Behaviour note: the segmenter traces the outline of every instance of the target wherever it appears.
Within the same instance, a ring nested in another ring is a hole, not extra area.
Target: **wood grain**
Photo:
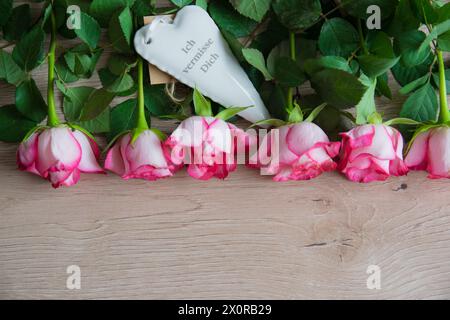
[[[258,172],[241,167],[226,181],[195,181],[182,172],[170,179],[152,183],[141,181],[122,181],[115,175],[84,175],[76,187],[53,190],[45,180],[16,170],[15,157],[16,145],[0,143],[0,299],[34,298],[95,299],[131,298],[254,299],[335,299],[339,298],[384,299],[450,299],[450,198],[448,181],[427,180],[424,173],[412,173],[408,176],[365,185],[348,182],[337,173],[330,173],[308,182],[275,183]],[[82,273],[81,290],[66,290],[66,267],[79,264]],[[377,100],[380,109],[389,117],[396,114],[404,100],[393,85],[395,95],[392,101],[383,98]],[[382,290],[369,290],[366,286],[366,268],[373,263],[381,268]],[[0,106],[14,101],[14,88],[0,82]],[[46,70],[45,65],[34,73],[40,87],[45,90]],[[155,120],[153,125],[169,132],[173,127],[173,123]],[[96,75],[92,78],[75,84],[100,86]]]

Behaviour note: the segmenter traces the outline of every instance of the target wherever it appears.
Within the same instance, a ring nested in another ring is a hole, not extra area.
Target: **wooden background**
[[[426,173],[412,173],[405,177],[391,179],[386,182],[363,185],[350,182],[336,173],[328,173],[312,181],[302,182],[275,183],[258,172],[241,167],[225,181],[195,181],[182,172],[169,179],[155,182],[123,181],[112,173],[106,176],[84,175],[77,186],[53,190],[49,183],[35,176],[16,170],[15,157],[17,145],[0,143],[0,299],[34,298],[67,299],[91,298],[228,299],[348,299],[446,299],[450,298],[450,186],[447,180],[426,180]],[[395,115],[405,98],[399,95],[396,86],[394,100],[378,99],[379,108],[388,116]],[[81,269],[81,290],[66,289],[66,267],[77,264]],[[381,269],[381,290],[369,290],[366,286],[368,265],[378,265]],[[14,88],[0,82],[0,106],[14,102]],[[45,92],[46,70],[45,65],[34,73],[39,86]],[[154,121],[153,125],[169,133],[173,126],[170,122]],[[80,81],[75,84],[99,86],[98,76],[86,81]],[[64,41],[63,45],[71,46],[73,42]]]

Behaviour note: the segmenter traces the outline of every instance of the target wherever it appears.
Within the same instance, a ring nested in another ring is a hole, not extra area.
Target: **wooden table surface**
[[[450,299],[450,182],[446,180],[428,180],[425,173],[411,173],[407,177],[393,178],[383,183],[358,184],[347,181],[337,173],[329,173],[309,182],[275,183],[258,172],[241,167],[227,180],[195,181],[182,172],[170,179],[154,182],[122,181],[116,176],[83,175],[79,185],[53,190],[48,183],[35,176],[16,170],[15,157],[17,145],[0,143],[0,299],[37,298],[106,298],[250,299],[334,299],[338,298],[375,299]],[[394,100],[378,99],[379,106],[388,116],[396,113],[404,100],[394,85]],[[381,289],[372,291],[367,288],[367,267],[375,264],[381,269]],[[81,290],[68,290],[66,268],[77,264],[81,270]],[[0,82],[0,106],[14,101],[14,88]],[[44,65],[34,73],[39,86],[45,92],[46,70]],[[75,84],[100,86],[96,74],[92,79]],[[166,122],[155,121],[154,126],[168,130],[174,127]]]

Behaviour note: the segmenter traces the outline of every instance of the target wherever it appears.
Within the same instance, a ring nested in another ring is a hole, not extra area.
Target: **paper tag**
[[[151,85],[165,84],[174,82],[178,81],[168,74],[162,71],[157,67],[154,65],[149,63],[148,66],[150,77],[150,81]],[[151,23],[157,16],[145,16],[144,19],[144,24],[147,25]],[[174,14],[170,15],[164,15],[166,16],[172,18],[176,15]]]
[[[261,97],[246,73],[232,52],[229,46],[214,21],[205,10],[198,6],[188,5],[179,10],[174,18],[163,16],[154,17],[153,23],[144,26],[137,31],[134,38],[134,46],[138,54],[149,62],[191,88],[195,88],[205,96],[225,107],[233,107],[237,106],[249,107],[238,114],[253,123],[268,119],[270,116]]]

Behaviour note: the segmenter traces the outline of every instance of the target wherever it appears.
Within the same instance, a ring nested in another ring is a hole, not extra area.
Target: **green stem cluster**
[[[56,23],[55,14],[52,8],[51,17],[51,38],[48,56],[48,80],[47,93],[48,115],[48,126],[53,127],[58,126],[60,123],[56,110],[55,99],[54,95],[55,73],[55,66],[56,44]]]
[[[450,122],[450,113],[448,108],[446,83],[445,68],[443,56],[442,52],[440,49],[436,49],[436,51],[439,67],[439,83],[440,105],[440,109],[439,122],[441,123],[445,123]]]

